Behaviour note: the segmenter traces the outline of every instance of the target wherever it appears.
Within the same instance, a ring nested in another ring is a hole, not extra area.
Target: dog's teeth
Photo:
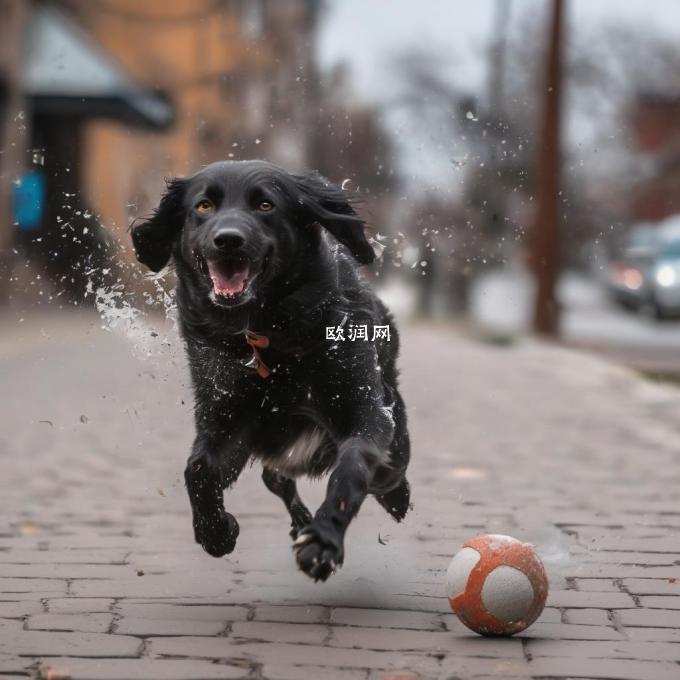
[[[293,544],[293,547],[295,547],[303,545],[308,542],[311,538],[312,537],[308,534],[300,534],[296,539]]]
[[[337,565],[336,564],[332,559],[329,564],[331,569],[331,571],[335,572],[336,570]]]

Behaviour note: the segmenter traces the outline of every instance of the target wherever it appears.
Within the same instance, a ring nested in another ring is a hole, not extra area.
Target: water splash
[[[105,270],[91,270],[88,274],[87,294],[94,296],[95,307],[103,322],[102,329],[115,333],[130,343],[133,355],[142,360],[172,354],[178,343],[176,305],[174,291],[165,288],[161,277],[157,275],[148,278],[154,285],[154,292],[144,291],[143,298],[147,309],[139,309],[135,303],[139,296],[135,291],[127,290],[121,280],[111,283],[98,283],[95,288],[92,275],[97,274],[99,280],[109,272]],[[154,316],[147,314],[148,309],[158,313]]]

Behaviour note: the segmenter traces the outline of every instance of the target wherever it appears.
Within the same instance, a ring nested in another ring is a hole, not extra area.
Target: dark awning
[[[165,96],[137,86],[114,59],[108,55],[73,21],[64,13],[52,7],[42,7],[33,11],[27,20],[24,44],[23,79],[25,93],[35,112],[84,117],[108,117],[147,127],[166,128],[173,122],[173,108]]]

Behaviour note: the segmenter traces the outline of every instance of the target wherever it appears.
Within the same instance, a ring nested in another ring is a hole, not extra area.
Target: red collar
[[[258,375],[262,378],[267,378],[271,373],[271,369],[264,363],[260,354],[259,350],[269,347],[270,342],[266,336],[258,334],[247,329],[244,334],[246,343],[253,349],[253,355],[246,365],[248,368],[254,368]]]

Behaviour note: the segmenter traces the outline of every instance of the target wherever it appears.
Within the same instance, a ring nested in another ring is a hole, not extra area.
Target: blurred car
[[[625,307],[646,312],[659,319],[680,315],[680,216],[672,216],[654,228],[649,225],[642,225],[632,230],[621,257],[610,262],[608,276],[608,287],[614,298]]]
[[[651,225],[642,225],[632,229],[625,243],[619,258],[610,261],[609,266],[607,284],[612,297],[620,304],[629,309],[638,309],[643,306],[646,298],[647,280],[647,274],[655,256],[658,246],[658,237],[657,232]]]
[[[657,318],[680,315],[680,237],[675,239],[661,242],[659,249],[651,267],[649,277],[649,298],[648,302]]]

